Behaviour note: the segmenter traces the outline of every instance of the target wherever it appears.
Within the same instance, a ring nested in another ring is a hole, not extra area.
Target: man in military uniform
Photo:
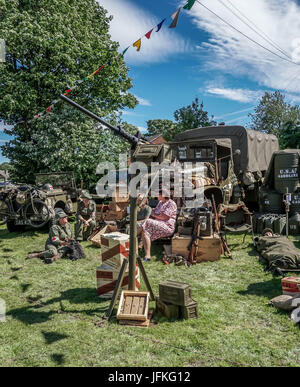
[[[70,241],[72,238],[72,231],[71,226],[68,222],[68,217],[63,211],[59,211],[57,215],[58,221],[50,228],[49,235],[45,245],[45,251],[37,253],[28,254],[27,258],[43,258],[46,263],[51,263],[60,258],[67,255],[70,251],[69,247]]]
[[[96,205],[92,198],[90,194],[85,191],[83,191],[81,195],[82,200],[78,203],[76,216],[75,233],[75,240],[80,241],[87,240],[94,230],[96,226]]]

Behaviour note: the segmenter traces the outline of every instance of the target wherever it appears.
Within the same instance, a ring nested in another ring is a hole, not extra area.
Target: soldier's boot
[[[61,257],[60,254],[58,254],[50,258],[44,258],[44,262],[47,264],[50,264],[54,262]]]
[[[41,252],[30,253],[27,255],[27,259],[36,258],[42,258],[42,257],[45,252],[46,251],[43,251]]]

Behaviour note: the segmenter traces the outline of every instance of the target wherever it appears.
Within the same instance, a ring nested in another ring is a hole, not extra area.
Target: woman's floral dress
[[[169,199],[164,203],[161,201],[159,202],[154,211],[155,215],[160,215],[164,214],[170,218],[166,221],[150,219],[145,220],[142,226],[145,233],[151,241],[161,238],[170,236],[174,233],[175,229],[177,212],[177,205],[173,200]]]

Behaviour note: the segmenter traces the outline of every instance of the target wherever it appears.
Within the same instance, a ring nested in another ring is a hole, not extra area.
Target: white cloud
[[[236,89],[224,88],[212,87],[206,89],[207,93],[219,96],[220,97],[244,103],[248,103],[257,101],[264,93],[260,91],[255,91],[247,89]]]
[[[252,106],[245,109],[241,110],[240,110],[233,112],[224,114],[219,116],[215,116],[214,119],[221,119],[232,116],[238,114],[246,112],[254,109],[255,107],[256,106]]]
[[[244,115],[228,121],[226,121],[226,124],[234,124],[236,123],[241,124],[242,121],[248,118],[249,119],[248,115]]]
[[[137,40],[142,37],[141,51],[137,52],[135,47],[130,47],[125,55],[126,62],[135,64],[151,62],[161,62],[167,59],[169,56],[181,53],[186,53],[189,49],[189,44],[174,31],[166,29],[164,25],[158,34],[153,30],[150,40],[144,37],[147,32],[161,22],[164,17],[168,17],[170,15],[161,15],[162,19],[160,20],[149,12],[142,9],[126,0],[98,0],[98,3],[106,9],[109,15],[113,15],[113,19],[110,23],[110,32],[112,39],[120,43],[120,52],[132,44]],[[174,11],[171,8],[170,14]]]
[[[210,38],[207,42],[199,43],[198,50],[202,61],[205,54],[207,69],[221,71],[225,74],[247,76],[250,80],[272,89],[285,90],[289,92],[298,94],[300,87],[300,66],[289,63],[266,51],[249,40],[227,25],[206,9],[196,2],[193,8],[193,12],[187,14],[199,29],[204,30],[209,33]],[[228,1],[222,0],[227,6],[231,7],[230,2],[252,21],[292,58],[300,64],[300,6],[293,0],[254,0],[248,1],[232,0]],[[239,20],[236,16],[223,6],[219,0],[201,0],[202,3],[235,27],[251,38],[272,51],[276,51],[278,55],[284,57],[284,54],[278,51],[267,42]]]
[[[6,140],[0,139],[0,143],[5,143],[9,140]]]
[[[135,96],[137,99],[140,105],[145,106],[152,106],[151,103],[147,100],[141,97],[138,97],[136,94]]]

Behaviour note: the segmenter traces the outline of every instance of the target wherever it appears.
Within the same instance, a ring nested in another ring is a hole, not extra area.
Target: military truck
[[[19,231],[23,231],[26,226],[37,229],[50,225],[54,216],[56,209],[63,209],[68,215],[72,215],[77,210],[77,202],[80,192],[76,187],[74,177],[72,172],[60,172],[58,173],[36,174],[36,185],[20,184],[15,184],[7,186],[0,194],[0,224],[6,224],[7,228],[10,232]]]
[[[52,209],[61,208],[66,214],[71,215],[77,210],[77,203],[81,190],[76,188],[75,178],[73,172],[53,172],[51,173],[43,173],[35,174],[36,181],[36,185],[45,191],[47,196],[46,201],[47,205]]]
[[[223,204],[236,203],[242,200],[250,207],[256,208],[258,204],[259,189],[269,165],[273,153],[280,148],[276,136],[262,133],[258,131],[250,130],[242,126],[230,126],[220,125],[218,126],[206,127],[189,130],[176,135],[173,141],[162,145],[152,145],[142,144],[137,146],[134,156],[150,165],[150,161],[164,161],[171,162],[177,159],[180,163],[189,162],[204,162],[204,175],[202,181],[205,196],[210,199],[213,194],[217,204]]]
[[[177,135],[171,145],[175,154],[179,161],[201,161],[205,163],[209,163],[215,171],[215,184],[205,186],[205,193],[208,198],[213,193],[218,203],[222,202],[226,204],[231,203],[236,203],[241,200],[251,207],[257,205],[259,194],[259,187],[262,183],[273,153],[279,149],[278,140],[276,136],[262,133],[258,131],[247,129],[242,126],[230,126],[220,125],[189,130]]]

